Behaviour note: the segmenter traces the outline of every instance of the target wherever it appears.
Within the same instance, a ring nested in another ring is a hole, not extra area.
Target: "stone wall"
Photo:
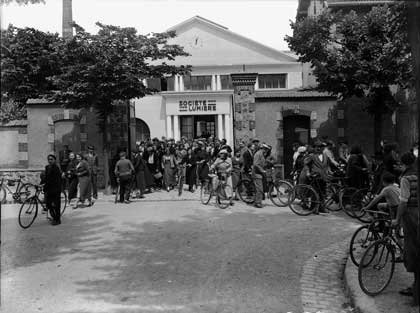
[[[28,165],[28,155],[27,132],[27,120],[18,120],[5,124],[0,124],[0,168],[26,168]]]
[[[5,180],[10,179],[19,179],[20,175],[25,177],[22,179],[24,183],[39,184],[40,182],[40,175],[43,170],[44,169],[0,169],[0,180],[4,178]],[[12,186],[12,190],[14,191],[14,189]]]

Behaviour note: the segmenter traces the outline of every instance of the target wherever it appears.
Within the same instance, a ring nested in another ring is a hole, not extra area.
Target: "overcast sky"
[[[140,33],[145,34],[152,32],[161,32],[196,15],[206,18],[224,26],[237,33],[279,50],[289,50],[283,36],[291,33],[289,20],[295,20],[298,0],[73,0],[73,20],[90,32],[97,33],[95,22],[99,21],[103,23],[121,26],[131,26],[137,28]],[[45,0],[45,4],[40,4],[21,6],[14,4],[2,7],[1,23],[3,28],[10,24],[20,27],[30,26],[45,31],[61,33],[62,25],[62,0]]]

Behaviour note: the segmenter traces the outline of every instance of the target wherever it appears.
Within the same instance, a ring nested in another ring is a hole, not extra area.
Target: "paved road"
[[[115,205],[109,200],[98,201],[93,207],[66,212],[61,226],[49,226],[43,216],[37,219],[32,227],[26,230],[19,229],[16,219],[16,206],[2,206],[2,269],[1,284],[2,310],[9,313],[58,312],[74,313],[93,312],[178,312],[205,313],[226,312],[257,313],[302,312],[300,280],[303,266],[316,252],[347,238],[355,228],[355,224],[339,214],[304,217],[295,216],[288,208],[278,208],[268,204],[261,210],[238,203],[231,209],[221,210],[212,205],[204,206],[199,203],[195,195],[187,194],[185,201],[179,201],[174,193],[161,192],[150,195],[145,201]]]

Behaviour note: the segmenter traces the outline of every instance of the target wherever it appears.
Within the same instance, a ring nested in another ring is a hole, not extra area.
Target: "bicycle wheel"
[[[309,215],[318,209],[320,205],[319,197],[315,190],[309,185],[302,184],[300,185],[296,185],[293,189],[293,194],[288,194],[293,200],[289,202],[289,206],[292,211],[296,214],[301,216],[305,216]]]
[[[240,199],[242,201],[248,204],[252,204],[255,200],[256,194],[256,189],[255,185],[253,181],[248,179],[244,179],[239,182],[236,189],[236,193]]]
[[[337,211],[341,210],[339,195],[340,193],[340,186],[337,184],[335,184],[331,183],[333,184],[328,184],[326,190],[326,196],[324,202],[324,207],[331,211]]]
[[[284,207],[289,205],[289,201],[293,200],[289,195],[294,192],[293,191],[293,187],[289,182],[281,180],[281,181],[276,182],[270,186],[268,195],[270,199],[273,204],[280,207]]]
[[[0,203],[5,203],[6,197],[6,190],[1,184],[0,189]]]
[[[369,194],[368,193],[366,189],[361,189],[354,193],[351,198],[349,210],[351,210],[351,214],[362,222],[366,223],[370,223],[373,219],[372,215],[369,214],[361,209],[369,204],[372,199],[371,195]]]
[[[358,189],[353,187],[348,187],[341,190],[339,200],[340,198],[340,206],[344,211],[347,215],[354,218],[353,214],[352,216],[351,203],[351,198],[354,193],[358,191]]]
[[[209,203],[213,193],[212,190],[212,186],[211,182],[206,181],[201,184],[200,191],[200,200],[202,204],[206,205]]]
[[[379,240],[370,245],[362,256],[358,270],[358,276],[359,284],[363,292],[370,296],[374,296],[379,294],[387,287],[391,280],[393,275],[395,264],[395,254],[391,245],[385,240]]]
[[[225,209],[230,206],[232,192],[232,188],[228,185],[225,183],[221,183],[223,184],[220,184],[217,190],[217,194],[216,201],[218,207],[222,209]]]
[[[22,202],[23,202],[27,199],[35,195],[37,190],[35,185],[30,183],[24,183],[20,188],[20,197]]]
[[[65,191],[62,191],[60,195],[60,216],[62,216],[67,206],[67,195]]]
[[[19,225],[23,228],[25,229],[31,226],[37,216],[38,212],[38,202],[36,196],[27,199],[23,202],[20,208],[18,219]]]
[[[363,254],[370,245],[381,238],[380,234],[376,231],[374,225],[364,225],[358,228],[354,233],[351,238],[349,251],[350,257],[354,265],[359,266],[361,258],[362,258]]]

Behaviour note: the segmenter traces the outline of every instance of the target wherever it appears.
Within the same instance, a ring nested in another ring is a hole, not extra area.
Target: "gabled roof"
[[[175,31],[178,35],[186,31],[195,26],[200,25],[217,33],[222,34],[227,37],[233,42],[242,43],[253,50],[267,56],[275,59],[279,59],[290,62],[297,62],[297,58],[289,54],[275,49],[265,45],[241,35],[231,31],[226,27],[214,22],[197,15],[168,29],[168,31]]]

